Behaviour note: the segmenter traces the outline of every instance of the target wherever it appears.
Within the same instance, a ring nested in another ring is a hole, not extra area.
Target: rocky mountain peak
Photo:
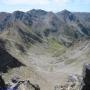
[[[21,20],[24,14],[24,12],[20,11],[16,11],[12,13],[12,16],[16,19],[20,19]]]
[[[61,11],[61,13],[66,14],[70,14],[71,12],[65,9]]]
[[[75,15],[71,12],[65,9],[66,10],[60,11],[62,12],[56,13],[61,17],[63,17],[64,21],[75,21],[76,19]]]
[[[43,10],[39,9],[33,9],[27,12],[28,13],[35,16],[35,15],[38,16],[44,15],[48,13],[47,12]]]

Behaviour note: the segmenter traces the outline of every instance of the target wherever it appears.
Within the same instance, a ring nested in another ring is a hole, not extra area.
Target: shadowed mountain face
[[[6,51],[4,49],[0,48],[0,73],[2,71],[3,72],[7,72],[8,69],[16,68],[17,67],[23,66],[25,65],[20,62]]]

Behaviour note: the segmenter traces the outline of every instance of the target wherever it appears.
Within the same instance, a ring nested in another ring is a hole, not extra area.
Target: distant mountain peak
[[[75,21],[76,19],[75,15],[71,12],[65,9],[65,10],[62,11],[57,13],[61,18],[62,16],[65,22],[68,21]]]
[[[33,14],[43,15],[47,13],[46,11],[39,9],[33,9],[27,12]]]
[[[20,11],[15,11],[14,10],[13,15],[24,14],[24,12]]]
[[[66,14],[71,14],[71,12],[65,9],[59,13]]]
[[[13,12],[13,17],[14,15],[15,19],[21,19],[23,17],[24,13],[25,12],[20,11],[17,11]]]

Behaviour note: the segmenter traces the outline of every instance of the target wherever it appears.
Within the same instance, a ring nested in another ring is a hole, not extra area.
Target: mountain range
[[[26,12],[18,11],[14,11],[13,13],[1,12],[0,13],[0,63],[4,68],[3,64],[4,65],[8,66],[8,71],[6,70],[7,71],[4,76],[6,81],[7,80],[13,76],[18,76],[24,79],[25,79],[29,78],[33,83],[37,83],[41,86],[41,90],[53,90],[53,85],[54,87],[57,83],[61,83],[66,80],[67,76],[70,74],[77,74],[81,75],[83,63],[89,63],[90,53],[90,13],[82,12],[71,12],[67,10],[64,10],[60,12],[55,13],[53,12],[48,12],[40,9],[38,10],[34,9]],[[12,66],[15,61],[15,63],[14,68],[8,65],[9,61],[11,62],[12,61]],[[20,65],[18,68],[17,64]],[[10,58],[15,58],[13,60]],[[6,58],[2,58],[4,57],[8,57]],[[4,55],[5,52],[5,56]]]

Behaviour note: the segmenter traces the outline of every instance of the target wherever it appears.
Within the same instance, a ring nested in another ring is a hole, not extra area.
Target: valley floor
[[[22,76],[19,78],[26,79],[24,80],[29,79],[32,83],[37,84],[40,86],[41,90],[55,90],[55,87],[59,85],[63,85],[67,80],[67,78],[71,75],[82,75],[82,72],[83,64],[88,63],[90,62],[89,58],[90,56],[89,57],[90,50],[89,52],[90,47],[90,43],[84,42],[86,43],[81,44],[81,46],[79,47],[75,46],[69,49],[63,54],[62,55],[57,57],[53,57],[52,54],[50,54],[42,51],[46,49],[44,49],[40,47],[34,46],[29,50],[28,51],[27,55],[24,58],[22,62],[26,64],[28,66],[26,67],[22,67],[8,71],[10,72],[8,73],[3,77],[7,79],[6,77],[8,76],[8,78],[18,75],[16,76]]]

